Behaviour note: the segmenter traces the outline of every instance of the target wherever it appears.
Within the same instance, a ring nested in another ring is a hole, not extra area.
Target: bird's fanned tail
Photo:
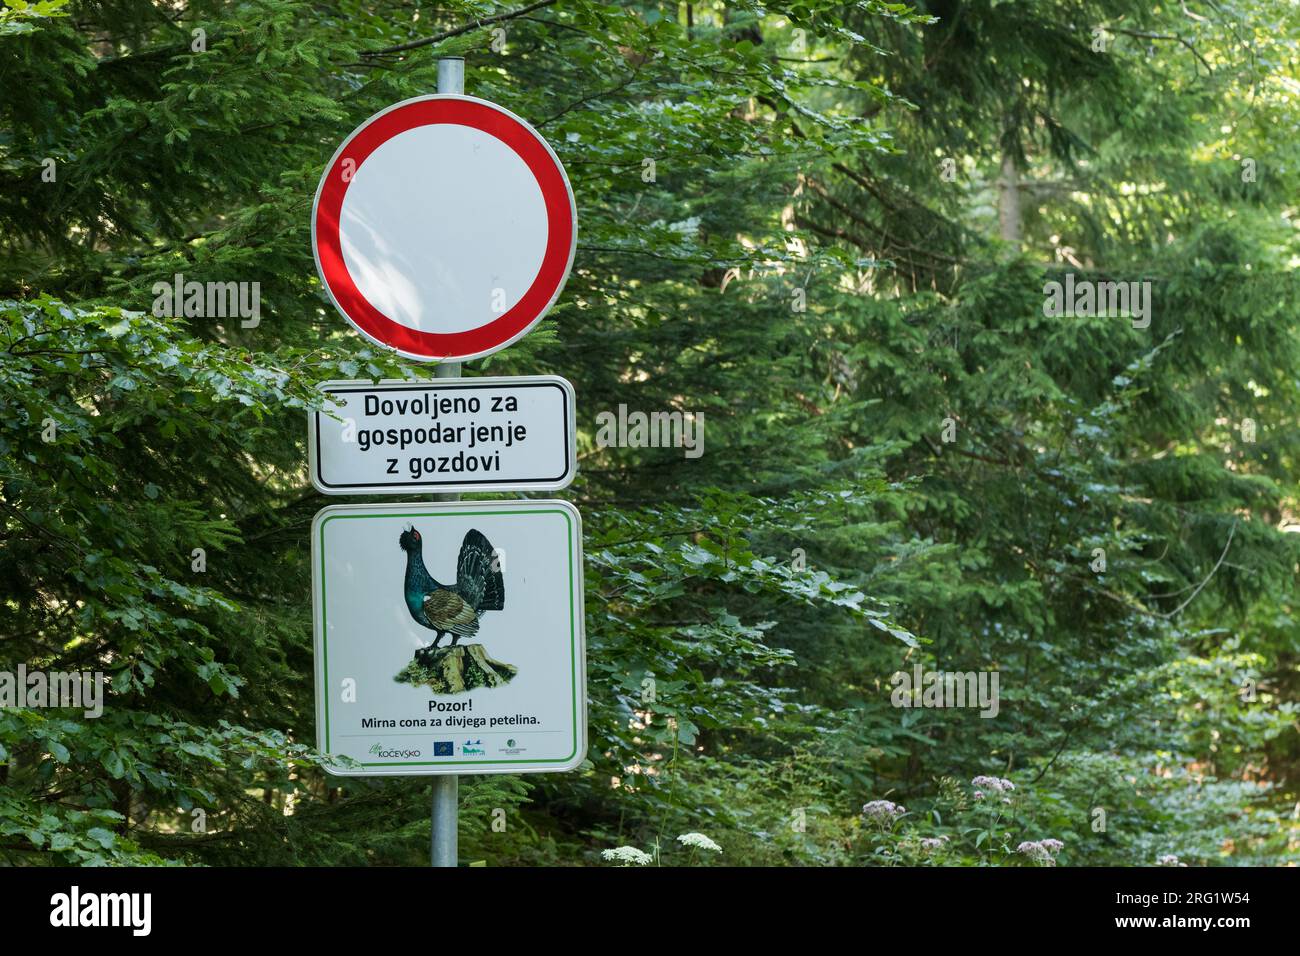
[[[475,611],[503,610],[505,598],[503,574],[495,564],[494,549],[485,536],[476,529],[471,529],[465,536],[458,556],[456,590]]]

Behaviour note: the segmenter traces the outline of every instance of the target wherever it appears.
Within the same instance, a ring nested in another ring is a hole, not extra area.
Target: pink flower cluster
[[[1062,841],[1055,839],[1045,839],[1040,841],[1025,841],[1020,843],[1017,848],[1017,852],[1028,857],[1039,865],[1055,866],[1055,857],[1065,845]]]
[[[903,815],[906,811],[904,807],[887,800],[874,800],[863,805],[861,814],[876,823],[891,823],[899,816]]]
[[[976,801],[985,799],[987,790],[998,795],[1016,790],[1015,785],[1009,779],[983,775],[972,778],[971,785],[975,788],[973,796]],[[1007,804],[1011,802],[1010,798],[1004,796],[1001,801]]]

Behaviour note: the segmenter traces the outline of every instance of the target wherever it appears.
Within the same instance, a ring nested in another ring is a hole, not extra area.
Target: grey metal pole
[[[458,863],[458,775],[448,774],[433,776],[431,820],[431,867],[456,867]],[[459,57],[439,58],[437,65],[437,93],[464,93],[464,59]],[[440,363],[435,367],[434,377],[440,379],[461,377],[461,363]],[[435,500],[448,501],[459,500],[459,494],[434,495]]]
[[[433,777],[433,794],[431,816],[432,829],[431,848],[431,867],[456,867],[458,863],[458,775],[440,775]]]
[[[431,867],[454,867],[458,865],[458,776],[451,774],[433,776],[431,822]],[[435,378],[442,379],[459,378],[461,370],[460,363],[441,363],[435,367]],[[434,495],[435,500],[446,501],[459,500],[459,495],[453,494]]]

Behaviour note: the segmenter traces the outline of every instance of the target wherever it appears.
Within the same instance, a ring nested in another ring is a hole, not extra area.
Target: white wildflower
[[[721,848],[711,839],[705,835],[697,832],[692,832],[677,836],[676,839],[685,846],[707,850],[719,853],[722,852]]]
[[[634,847],[628,846],[624,846],[613,849],[602,850],[602,858],[608,861],[616,861],[625,866],[637,865],[642,866],[652,862],[652,856]]]

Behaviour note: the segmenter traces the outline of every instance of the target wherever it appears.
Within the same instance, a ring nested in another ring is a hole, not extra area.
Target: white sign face
[[[580,515],[570,503],[556,500],[329,506],[318,513],[312,527],[317,749],[357,762],[330,768],[332,774],[347,776],[541,772],[573,770],[586,756],[585,656]]]
[[[437,379],[424,383],[406,381],[325,383],[319,386],[331,401],[327,411],[309,414],[308,454],[310,478],[315,489],[329,495],[531,490],[556,490],[571,484],[576,470],[574,391],[570,383],[554,375],[498,378]]]
[[[436,94],[402,101],[370,117],[343,142],[324,171],[312,211],[312,239],[318,270],[328,295],[345,318],[364,336],[409,358],[427,361],[458,361],[488,355],[525,335],[557,299],[567,279],[576,249],[576,208],[567,175],[551,147],[528,123],[494,103],[458,94]]]

